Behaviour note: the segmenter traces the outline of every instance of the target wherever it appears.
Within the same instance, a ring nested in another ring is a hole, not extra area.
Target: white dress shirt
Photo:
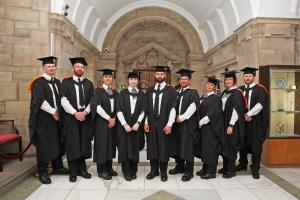
[[[109,116],[104,109],[103,109],[101,105],[98,105],[96,109],[96,112],[103,118],[107,120],[110,118],[110,114]],[[114,111],[114,98],[110,98],[111,113],[112,112]],[[102,85],[102,86],[104,90],[105,88],[106,92],[109,86],[110,88],[112,87],[105,84]]]
[[[205,116],[201,119],[199,121],[199,126],[202,127],[204,125],[209,123],[210,121],[209,117],[207,115]],[[205,94],[206,98],[211,95],[216,93],[214,92],[214,90],[213,92],[209,92]],[[200,104],[201,104],[203,100],[200,100]]]
[[[130,94],[130,106],[131,114],[134,114],[135,109],[137,100],[137,98],[133,98]],[[120,110],[117,114],[117,116],[119,120],[122,125],[122,126],[127,125],[127,123],[122,112]],[[141,123],[141,122],[143,119],[145,114],[144,111],[139,115],[137,122],[135,123]],[[129,92],[131,92],[133,88],[129,86],[128,89]],[[139,92],[138,88],[135,88],[137,93]]]
[[[54,109],[45,99],[43,102],[40,108],[40,109],[53,115],[57,110],[57,104],[54,91],[52,86],[49,82],[48,84],[52,92],[52,94],[54,105]],[[49,76],[49,75],[45,73],[41,76],[43,77],[50,82],[53,77]],[[59,92],[56,83],[55,85],[57,92]]]
[[[233,108],[231,119],[229,123],[230,125],[234,126],[238,119],[239,118],[237,113],[235,109]],[[226,102],[229,97],[232,94],[224,94],[221,99],[222,101],[222,108],[224,112],[225,108]],[[235,85],[231,87],[230,86],[229,90],[232,90],[237,88],[237,86]]]
[[[252,91],[254,91],[250,88],[252,88],[257,84],[253,82],[253,84],[252,82],[249,86],[249,98],[247,99],[248,105],[248,110],[247,115],[250,117],[257,115],[263,108],[262,104],[258,103],[251,109],[250,110],[251,100]],[[246,91],[244,91],[244,95],[246,95]],[[247,85],[245,85],[245,90],[247,87]]]
[[[175,121],[176,115],[176,109],[174,108],[173,107],[170,111],[169,118],[167,124],[167,126],[172,126]],[[166,82],[165,81],[161,83],[157,83],[156,84],[154,88],[156,90],[158,89],[158,85],[160,84],[160,90],[161,90],[166,86]],[[164,93],[160,93],[159,97],[158,114],[160,113],[161,103],[162,98],[163,94]],[[155,101],[156,94],[154,91],[153,93],[153,97],[152,95],[153,101],[153,107],[154,109]],[[145,123],[146,124],[148,124],[148,121],[146,116]]]
[[[61,102],[62,106],[67,113],[74,115],[77,111],[70,103],[68,99],[66,98],[68,97],[62,97]],[[77,102],[77,109],[81,109],[85,108],[85,111],[88,113],[90,113],[90,104],[86,107],[86,109],[84,105],[83,107],[79,105],[79,86],[77,84],[73,84],[75,85],[76,98]],[[84,79],[81,77],[78,77],[75,75],[73,75],[73,80],[77,82],[78,82],[78,79],[80,78],[81,81]],[[84,92],[84,88],[82,84],[83,93],[85,96]]]
[[[179,115],[178,117],[180,121],[188,120],[194,113],[195,112],[197,108],[195,103],[194,102],[190,104],[186,111],[184,112],[186,113],[181,114],[182,101],[184,97],[185,96],[181,96],[180,98],[179,109],[178,108],[179,112],[178,115]],[[187,88],[182,88],[177,91],[181,93],[187,89],[189,89],[189,86],[185,87]]]

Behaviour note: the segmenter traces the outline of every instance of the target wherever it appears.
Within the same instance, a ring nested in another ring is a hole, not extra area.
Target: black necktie
[[[155,117],[158,117],[159,113],[159,101],[160,89],[160,85],[159,83],[156,93],[155,98],[154,109],[154,113]]]
[[[134,87],[131,91],[131,95],[135,101],[136,97],[137,99],[137,89],[135,88]]]
[[[107,91],[107,92],[111,97],[113,94],[113,92],[111,88],[109,86],[106,91]]]
[[[79,93],[79,105],[82,107],[84,107],[84,95],[82,85],[81,79],[79,78],[78,77],[78,81]]]
[[[247,85],[245,91],[245,96],[247,100],[248,102],[249,100],[249,94],[250,90],[249,85]]]
[[[55,83],[54,78],[51,78],[50,84],[52,85],[52,89],[53,89],[56,102],[56,104],[57,104],[59,100],[59,96]]]

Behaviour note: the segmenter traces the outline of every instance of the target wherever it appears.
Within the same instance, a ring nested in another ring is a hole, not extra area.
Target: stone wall
[[[0,83],[0,119],[12,119],[16,120],[16,125],[25,141],[29,141],[28,129],[28,125],[30,93],[28,90],[28,86],[31,81],[42,73],[41,62],[36,60],[37,58],[52,55],[59,57],[57,77],[62,78],[72,75],[71,64],[67,58],[77,56],[84,56],[89,64],[87,68],[86,75],[90,80],[94,81],[96,77],[95,69],[98,65],[100,59],[98,50],[90,44],[64,16],[53,14],[49,14],[50,4],[50,0],[0,0],[0,74],[1,78]]]
[[[35,59],[48,54],[49,47],[48,26],[49,0],[0,0],[0,74],[1,78],[0,83],[0,118],[9,119],[15,119],[18,130],[19,129],[25,140],[28,140],[28,117],[30,93],[28,92],[27,87],[30,81],[40,73],[41,67],[40,63]]]
[[[289,65],[292,64],[299,64],[300,49],[299,42],[300,38],[299,25],[299,19],[287,19],[265,18],[256,18],[249,21],[239,28],[235,32],[232,36],[208,52],[205,56],[207,60],[207,66],[205,72],[208,75],[214,75],[222,80],[224,78],[220,74],[227,66],[230,70],[232,69],[239,70],[246,66],[252,66],[256,67],[264,65],[277,64]],[[238,84],[243,83],[241,74],[238,75]],[[259,77],[259,72],[258,74],[257,80]]]

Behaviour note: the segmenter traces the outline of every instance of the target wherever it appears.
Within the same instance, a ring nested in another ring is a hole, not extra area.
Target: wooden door
[[[154,72],[151,70],[133,70],[136,72],[140,72],[140,76],[139,87],[142,91],[145,91],[148,90],[146,89],[155,85]],[[171,77],[170,70],[167,74],[166,81],[167,84],[170,84],[171,82]]]

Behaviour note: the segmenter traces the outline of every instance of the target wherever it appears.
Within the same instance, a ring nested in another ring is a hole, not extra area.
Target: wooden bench
[[[4,147],[11,144],[16,143],[18,143],[18,153],[21,153],[22,151],[22,136],[19,135],[19,131],[17,129],[14,124],[14,120],[0,120],[0,125],[9,125],[11,128],[11,130],[9,131],[2,130],[0,127],[0,153],[4,153]],[[0,172],[4,171],[3,170],[3,161],[4,159],[1,155],[0,158]],[[19,157],[20,162],[23,158],[21,154]]]

